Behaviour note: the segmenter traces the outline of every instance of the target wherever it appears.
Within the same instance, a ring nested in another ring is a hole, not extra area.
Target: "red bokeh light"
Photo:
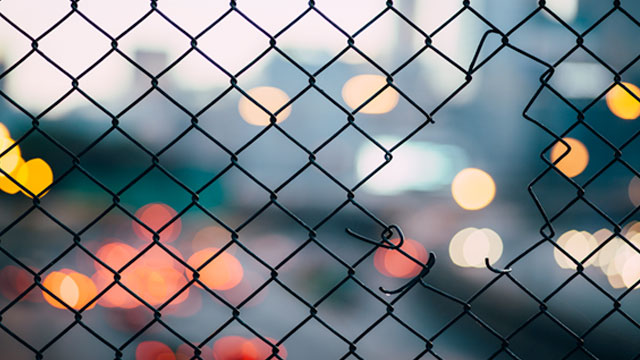
[[[385,276],[399,278],[410,278],[419,274],[422,269],[422,267],[408,257],[396,250],[379,247],[374,254],[374,265],[379,272]],[[422,244],[412,239],[405,239],[401,247],[402,250],[421,263],[425,263],[428,259],[428,253]],[[400,240],[398,239],[389,240],[394,244],[398,244]]]
[[[243,337],[237,336],[226,336],[216,341],[213,346],[213,355],[215,360],[257,360],[259,355],[258,351],[252,343]]]
[[[25,270],[16,266],[9,265],[0,270],[0,293],[7,299],[12,300],[16,298],[34,283],[33,276]],[[34,291],[32,290],[21,299],[32,301],[41,301],[42,299],[39,291]],[[37,287],[33,289],[38,289]]]
[[[139,344],[136,349],[136,360],[176,360],[176,356],[171,349],[167,345],[157,341],[146,341]]]
[[[135,214],[136,218],[137,218],[148,227],[157,232],[173,219],[178,214],[175,210],[167,205],[159,203],[153,203],[142,207]],[[160,241],[166,243],[174,241],[179,236],[181,229],[181,219],[177,219],[159,233]],[[132,221],[134,233],[142,239],[150,241],[153,239],[153,234],[146,228],[136,221]]]
[[[104,245],[97,251],[96,256],[98,258],[112,269],[116,271],[120,270],[124,265],[134,258],[137,253],[136,249],[126,244],[119,242],[111,242]],[[110,271],[108,270],[101,264],[96,261],[94,264],[97,270],[105,272],[106,274],[110,274]]]
[[[191,360],[194,355],[194,351],[192,347],[186,344],[183,344],[178,347],[176,354],[176,360]],[[199,355],[202,360],[214,360],[213,349],[205,345],[200,348],[200,355]]]
[[[213,355],[215,360],[260,360],[265,359],[272,355],[272,346],[266,343],[262,340],[258,338],[254,338],[250,340],[240,336],[226,336],[215,342],[213,348]],[[278,346],[278,354],[282,359],[286,359],[288,354],[283,345]],[[265,338],[273,344],[277,343],[273,338]]]

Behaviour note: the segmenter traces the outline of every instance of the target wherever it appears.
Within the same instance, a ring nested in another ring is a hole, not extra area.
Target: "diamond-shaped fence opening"
[[[199,1],[183,4],[154,0],[146,4],[121,1],[52,3],[6,0],[0,3],[0,318],[0,349],[10,359],[259,359],[638,358],[637,335],[640,325],[636,288],[640,285],[640,128],[640,79],[638,41],[640,4],[634,1],[547,0],[422,2],[410,1]]]

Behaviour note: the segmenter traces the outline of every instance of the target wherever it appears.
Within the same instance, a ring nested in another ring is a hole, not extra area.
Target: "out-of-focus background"
[[[280,356],[292,359],[338,359],[349,352],[348,340],[356,343],[360,359],[411,359],[424,352],[425,342],[390,316],[369,331],[364,331],[387,313],[386,296],[376,288],[397,289],[419,273],[421,268],[407,258],[346,235],[345,227],[378,241],[383,228],[374,219],[399,226],[407,239],[402,249],[423,263],[432,251],[438,258],[425,282],[465,301],[497,275],[485,268],[485,258],[499,269],[540,240],[544,222],[526,186],[548,166],[539,156],[560,162],[531,187],[556,231],[553,239],[566,253],[546,241],[514,264],[511,275],[546,305],[558,322],[543,314],[509,339],[511,352],[523,358],[560,358],[577,345],[567,329],[579,335],[594,356],[613,359],[637,355],[638,294],[633,290],[623,297],[621,312],[612,312],[614,298],[633,288],[640,275],[640,258],[631,245],[640,245],[640,227],[633,209],[640,205],[640,180],[631,169],[640,169],[640,142],[632,136],[639,130],[640,97],[637,41],[640,27],[618,9],[584,36],[584,47],[573,51],[577,37],[557,19],[582,33],[613,8],[610,2],[595,0],[554,0],[509,35],[509,43],[556,67],[554,74],[526,113],[569,143],[568,148],[522,116],[548,68],[510,48],[503,48],[466,81],[466,73],[488,27],[479,15],[505,33],[540,6],[533,0],[477,0],[431,38],[434,48],[419,52],[426,40],[399,13],[430,35],[464,6],[458,1],[400,1],[355,36],[355,49],[344,51],[348,38],[314,10],[283,32],[279,31],[310,7],[306,1],[238,1],[237,9],[214,24],[231,7],[222,1],[159,1],[154,13],[147,2],[81,1],[75,14],[66,2],[6,0],[0,2],[0,100],[1,169],[22,186],[0,175],[0,291],[0,349],[11,359],[34,358],[34,349],[50,359],[113,359],[115,351],[97,338],[122,347],[123,359],[187,359],[195,354],[187,341],[202,348],[204,359],[266,358],[272,350],[257,334],[281,344]],[[466,315],[439,335],[438,330],[462,313],[462,305],[418,285],[395,304],[394,315],[427,339],[437,334],[433,349],[440,357],[456,359],[486,358],[501,348],[501,341]],[[505,337],[541,310],[538,302],[504,276],[472,302],[473,313]],[[386,2],[317,0],[314,6],[344,31],[352,35],[387,7]],[[44,287],[74,310],[83,308],[81,327],[70,310],[36,286],[25,266],[40,274]],[[501,45],[501,37],[489,34],[479,54],[478,64]],[[210,290],[194,284],[172,298],[193,277],[183,264],[202,268],[200,279]],[[579,276],[570,255],[581,261],[600,245]],[[113,284],[113,273],[126,265],[120,280],[139,298]],[[621,3],[630,16],[640,15],[640,3],[628,0]],[[386,159],[382,148],[393,149],[391,163],[367,179]],[[276,37],[278,50],[270,49],[269,37],[247,20]],[[374,63],[393,74],[394,90]],[[162,243],[135,257],[152,243],[154,230]],[[160,323],[148,306],[162,305]],[[352,127],[344,110],[358,109]],[[622,72],[623,86],[613,85],[614,72]],[[272,127],[266,110],[275,113],[279,129]],[[237,76],[237,85],[245,94],[230,86],[230,75]],[[586,189],[585,202],[571,180]],[[310,88],[306,71],[314,75],[316,88]],[[355,266],[355,280],[348,277],[348,265]],[[624,228],[616,238],[614,222]],[[354,202],[349,201],[347,188],[354,190]],[[196,46],[180,29],[197,38]],[[584,122],[575,126],[581,108]],[[616,147],[624,149],[615,164]],[[360,105],[384,88],[369,104]],[[233,152],[238,166],[230,166]]]

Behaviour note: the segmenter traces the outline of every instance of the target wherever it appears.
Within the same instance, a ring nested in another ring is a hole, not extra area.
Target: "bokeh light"
[[[597,253],[594,265],[598,266],[607,275],[611,275],[617,273],[613,270],[616,268],[610,266],[614,259],[618,249],[623,243],[621,239],[617,237],[614,237],[606,243]],[[601,244],[614,234],[609,229],[601,229],[592,234],[598,244]]]
[[[136,351],[136,360],[176,360],[176,356],[173,352],[171,348],[165,344],[158,341],[145,341],[137,345]]]
[[[348,80],[344,85],[342,91],[342,96],[348,106],[354,109],[358,108],[366,101],[387,85],[387,81],[384,76],[372,74],[364,74],[355,76]],[[397,91],[389,86],[379,94],[358,112],[368,114],[383,114],[389,112],[395,108],[399,99],[399,95]]]
[[[194,356],[194,349],[190,345],[186,344],[181,344],[178,348],[176,352],[176,360],[191,360]],[[205,345],[199,348],[200,352],[200,358],[203,360],[218,360],[213,358],[213,349]]]
[[[602,271],[606,274],[611,285],[615,288],[632,287],[640,277],[640,254],[634,248],[621,238],[617,237],[611,240],[616,240],[613,244],[612,248],[598,257],[607,256],[609,262],[606,267],[602,267]],[[624,237],[636,248],[640,248],[640,233],[636,230],[640,230],[640,223],[633,221],[626,225],[621,232]],[[607,248],[605,247],[601,251]]]
[[[627,288],[630,288],[636,284],[640,278],[640,255],[634,249],[633,252],[625,262],[621,273],[621,277],[624,284]]]
[[[90,302],[98,293],[94,282],[87,276],[68,269],[64,269],[59,271],[55,271],[51,273],[44,279],[43,286],[70,307],[74,309],[78,309],[82,308]],[[46,292],[42,291],[44,297],[47,302],[54,307],[66,310],[66,306],[61,303]],[[88,307],[88,309],[95,307],[95,302]]]
[[[141,305],[141,303],[131,295],[123,288],[117,284],[112,287],[98,299],[98,304],[107,308],[114,308],[131,309]],[[96,272],[92,277],[92,279],[100,291],[102,291],[114,281],[113,275],[108,276],[103,272]],[[121,276],[121,283],[125,282],[129,284],[131,283],[129,273],[127,273],[123,276]]]
[[[53,173],[49,165],[43,160],[39,158],[35,158],[26,162],[17,170],[16,179],[23,187],[27,189],[30,193],[20,189],[27,196],[32,197],[31,193],[39,197],[42,197],[47,194],[49,190],[43,193],[41,193],[53,183]]]
[[[104,245],[97,251],[96,256],[104,263],[112,269],[116,271],[120,270],[126,263],[133,259],[133,258],[137,253],[136,249],[129,245],[124,243],[115,241],[116,242],[110,242]],[[94,264],[97,270],[110,273],[106,268],[96,261]]]
[[[626,89],[621,86],[616,84],[606,95],[606,103],[612,113],[621,119],[630,120],[636,119],[640,114],[640,102],[629,93]],[[640,98],[640,89],[636,86],[627,82],[622,82],[634,95]]]
[[[8,128],[2,123],[0,123],[0,138],[10,138],[10,132]]]
[[[272,355],[273,351],[272,346],[268,344],[259,338],[254,338],[249,341],[255,348],[257,350],[258,356],[256,359],[265,359]],[[288,355],[286,348],[281,344],[278,348],[278,356],[283,359],[286,359]],[[266,339],[273,344],[275,344],[278,342],[274,339],[266,336]]]
[[[558,158],[559,158],[569,150],[569,151],[555,166],[568,177],[575,177],[585,170],[589,161],[589,154],[585,145],[577,139],[566,137],[562,139],[569,145],[570,150],[561,142],[556,143],[551,150],[551,162],[555,163]]]
[[[273,114],[284,106],[290,100],[288,95],[280,89],[273,87],[264,86],[254,88],[248,91],[248,95],[271,113]],[[244,95],[238,103],[238,109],[241,116],[247,123],[258,126],[266,126],[270,124],[270,115]],[[288,106],[276,115],[276,123],[279,123],[288,118],[291,112],[291,106]]]
[[[452,181],[451,188],[452,194],[454,199],[459,206],[467,210],[478,210],[483,208],[490,204],[495,197],[496,189],[495,183],[489,174],[482,170],[474,168],[468,168],[459,172]]]
[[[153,203],[145,206],[136,211],[135,216],[148,227],[157,232],[162,228],[166,226],[159,234],[160,240],[165,243],[174,241],[179,235],[182,227],[180,217],[167,226],[166,225],[178,214],[174,209],[167,205],[159,203]],[[153,238],[153,233],[148,230],[136,221],[132,221],[134,232],[142,239],[151,241]]]
[[[622,229],[622,233],[628,238],[634,238],[636,234],[640,233],[640,221],[633,221],[628,224]]]
[[[640,178],[634,176],[631,180],[628,187],[628,194],[629,198],[633,205],[637,207],[640,206]]]
[[[374,254],[374,265],[379,272],[387,277],[404,278],[411,278],[419,274],[422,268],[419,264],[400,252],[394,249],[390,249],[379,247]],[[428,253],[422,244],[412,239],[405,239],[400,249],[412,257],[421,264],[425,264],[428,259]],[[391,242],[395,245],[399,244],[400,239],[392,239]]]
[[[494,264],[501,257],[503,250],[503,245],[502,240],[496,232],[487,228],[479,229],[472,227],[461,230],[453,236],[449,246],[449,254],[452,261],[457,265],[461,267],[472,267],[481,268],[485,267],[485,259],[488,258],[490,264]]]
[[[5,172],[14,177],[15,172],[20,164],[22,160],[21,155],[21,151],[19,146],[15,146],[5,154],[0,157],[0,168]],[[0,155],[6,151],[15,144],[14,140],[13,140],[7,136],[7,137],[0,136]],[[8,180],[4,174],[0,173],[0,180],[4,180],[10,184],[14,183]],[[18,191],[13,191],[7,190],[12,187],[2,186],[3,190],[9,193],[15,193]]]
[[[213,346],[213,354],[215,360],[249,360],[258,359],[258,350],[253,343],[241,336],[226,336],[216,341]]]
[[[228,290],[238,285],[241,281],[243,277],[243,268],[240,262],[232,255],[226,252],[222,252],[199,271],[199,280],[211,289],[222,290]],[[195,269],[199,268],[220,250],[217,248],[207,248],[193,254],[186,262]],[[188,270],[186,270],[188,278],[191,278],[193,274]]]
[[[9,194],[14,194],[19,193],[21,189],[16,182],[18,182],[17,175],[19,170],[24,164],[24,158],[20,157],[17,165],[12,172],[8,173],[12,179],[11,179],[3,174],[0,174],[0,190],[1,190]]]
[[[213,356],[215,360],[259,360],[269,358],[273,353],[271,345],[258,338],[247,339],[240,336],[226,336],[214,342],[213,349]],[[278,356],[283,359],[286,359],[288,355],[286,348],[281,344],[278,348]],[[276,340],[272,338],[266,337],[269,342],[275,344]]]
[[[595,237],[591,234],[585,231],[570,230],[561,235],[557,240],[557,244],[561,247],[578,262],[583,261],[585,257],[589,255],[598,245]],[[576,269],[576,264],[556,247],[554,247],[554,258],[559,266],[564,269]],[[593,256],[582,266],[586,267],[594,263],[597,257]]]
[[[96,256],[99,258],[114,271],[118,271],[126,264],[134,258],[137,253],[136,249],[126,244],[117,241],[105,244],[97,251]],[[132,308],[138,306],[139,302],[122,288],[118,285],[114,285],[97,301],[101,306],[108,307]],[[114,275],[99,263],[95,261],[94,265],[98,271],[91,277],[98,288],[102,289],[112,282]],[[125,276],[128,284],[130,282],[129,277],[130,272],[126,272]]]
[[[132,264],[120,273],[121,278],[120,282],[147,302],[153,305],[163,304],[178,292],[187,282],[182,270],[180,263],[164,250],[158,246],[154,246],[147,251]],[[143,249],[136,249],[126,244],[118,242],[112,242],[102,246],[96,254],[115,271],[119,270],[136,256]],[[99,300],[99,304],[105,307],[133,308],[141,305],[141,303],[120,286],[115,284]],[[96,261],[95,266],[97,270],[93,278],[99,289],[103,289],[113,282],[114,276],[111,272]],[[171,305],[177,305],[185,301],[190,294],[188,289],[172,300]],[[169,251],[182,260],[180,252],[169,245],[165,245]]]

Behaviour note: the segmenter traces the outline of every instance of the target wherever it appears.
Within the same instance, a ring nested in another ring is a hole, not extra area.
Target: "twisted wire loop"
[[[626,305],[640,280],[618,295],[602,287],[584,268],[603,248],[617,238],[639,254],[640,250],[622,228],[640,212],[640,205],[616,220],[587,195],[591,184],[613,165],[620,165],[640,179],[640,174],[622,154],[633,151],[631,145],[640,135],[640,130],[631,134],[622,144],[616,145],[585,120],[585,114],[612,89],[618,85],[639,102],[640,97],[621,81],[640,59],[640,54],[617,70],[586,45],[585,39],[616,13],[638,29],[640,22],[626,9],[634,6],[632,1],[606,1],[607,9],[585,30],[579,31],[561,18],[545,0],[537,1],[526,15],[509,28],[494,25],[471,0],[460,1],[460,8],[430,33],[416,24],[393,0],[379,1],[381,10],[353,33],[345,29],[312,0],[276,33],[269,32],[243,10],[243,2],[231,0],[227,9],[195,35],[162,10],[162,2],[151,0],[148,9],[118,34],[108,32],[83,11],[83,2],[71,0],[68,11],[36,37],[4,12],[0,1],[0,21],[31,46],[23,56],[0,72],[0,82],[32,57],[42,59],[70,82],[71,87],[41,112],[34,114],[0,87],[0,96],[6,106],[30,120],[30,127],[0,154],[0,159],[34,136],[63,154],[66,170],[58,172],[51,184],[36,194],[0,165],[0,175],[32,198],[30,205],[0,230],[0,252],[34,281],[0,309],[0,329],[37,359],[50,358],[51,348],[73,330],[81,328],[110,350],[116,360],[129,358],[139,342],[147,338],[151,328],[158,325],[192,352],[191,359],[207,359],[204,349],[236,324],[271,350],[266,359],[287,359],[280,347],[293,343],[306,324],[315,323],[346,350],[339,359],[363,359],[364,339],[386,320],[393,321],[423,346],[413,359],[444,358],[443,350],[452,347],[448,333],[469,338],[469,343],[490,339],[498,343],[489,354],[478,352],[476,358],[536,358],[513,344],[541,318],[574,341],[561,358],[601,358],[590,346],[599,342],[596,333],[610,317],[618,316],[637,331],[640,323]],[[417,258],[402,248],[407,241],[399,224],[388,225],[358,198],[359,190],[392,162],[398,149],[426,129],[435,126],[439,112],[466,88],[499,53],[508,53],[543,68],[537,87],[521,112],[522,117],[552,139],[538,155],[544,167],[526,187],[543,223],[539,229],[539,240],[523,249],[501,268],[484,259],[485,272],[491,279],[469,296],[455,295],[452,283],[435,285],[430,280],[436,271],[448,271],[446,264],[436,269],[436,254],[430,251],[425,261]],[[40,47],[43,40],[72,17],[78,18],[110,43],[109,50],[76,75],[59,64]],[[72,307],[42,283],[44,276],[64,263],[63,259],[76,250],[101,266],[110,277],[107,286],[79,309]],[[465,77],[463,82],[434,107],[427,110],[394,78],[428,50]],[[123,274],[156,248],[190,273],[189,281],[161,304],[152,304],[122,281]],[[79,151],[71,150],[55,133],[43,126],[43,119],[73,94],[80,96],[111,121],[110,126]],[[319,80],[347,52],[354,52],[385,77],[385,85],[354,109],[346,108]],[[175,250],[161,241],[162,236],[191,211],[197,211],[228,233],[230,239],[197,268],[182,259]],[[147,68],[120,47],[126,36],[154,16],[180,33],[189,48],[157,72]],[[238,303],[233,303],[201,279],[203,269],[233,247],[237,247],[270,276]],[[32,214],[41,214],[73,240],[41,269],[35,270],[6,246],[9,234]],[[234,15],[266,39],[267,47],[235,72],[222,65],[198,43],[201,39]],[[119,111],[113,111],[83,89],[86,77],[113,55],[125,61],[147,81],[144,91]],[[234,150],[219,134],[207,130],[200,121],[204,114],[235,92],[268,115],[268,123]],[[150,242],[116,269],[90,249],[87,239],[102,220],[117,211],[152,235]],[[157,94],[190,121],[161,149],[153,149],[125,128],[122,119],[152,94]],[[197,55],[226,77],[228,85],[214,98],[194,111],[167,90],[167,74],[192,54]],[[41,197],[78,172],[111,200],[96,217],[79,228],[55,214]],[[277,119],[304,94],[317,94],[345,119],[341,126],[316,147],[307,146]],[[159,228],[155,229],[126,207],[124,199],[153,171],[160,172],[189,202]],[[351,187],[318,159],[321,152],[347,131],[353,131],[384,154],[384,161]],[[40,291],[61,304],[71,317],[67,326],[43,344],[36,344],[6,320],[10,311],[26,299],[32,291]],[[242,241],[247,228],[267,211],[276,211],[307,233],[305,241],[274,266]],[[280,57],[290,68],[291,76],[302,76],[307,84],[275,111],[241,85],[239,78],[272,53]],[[294,25],[314,15],[345,39],[346,46],[314,70],[296,60],[292,53],[281,45],[284,34],[294,32]],[[364,108],[390,88],[420,116],[420,123],[393,145],[383,144],[358,119]],[[358,44],[364,32],[386,16],[393,16],[421,37],[421,47],[395,66],[383,66]],[[552,83],[558,67],[580,50],[610,74],[613,82],[584,107],[577,106]],[[136,331],[115,340],[89,321],[87,311],[112,289],[122,289],[153,316]],[[270,186],[246,164],[247,150],[267,133],[280,135],[306,158],[303,165],[275,186]],[[226,309],[228,318],[215,329],[204,329],[197,340],[191,339],[165,319],[168,306],[195,286]],[[208,174],[204,186],[192,186],[166,165],[169,153],[191,133],[203,137],[226,157],[225,166],[215,174]],[[578,259],[556,242],[558,220],[577,204],[586,205],[614,231],[583,259]],[[293,298],[309,313],[277,339],[247,321],[247,305],[268,287],[276,287]],[[284,270],[301,252],[314,246],[334,262],[340,281],[326,290],[318,300],[312,303],[281,276]],[[259,190],[264,197],[258,209],[234,225],[208,207],[201,198],[234,170]],[[112,134],[119,135],[148,161],[143,168],[119,187],[110,186],[86,165],[90,164],[89,155]],[[341,202],[316,222],[308,220],[282,200],[282,192],[310,168],[336,187]],[[319,309],[349,283],[386,310],[362,330],[350,335],[330,323]],[[548,304],[579,277],[611,304],[611,309],[583,329],[575,328]],[[565,137],[578,127],[585,129],[613,152],[613,157],[584,183],[566,175],[557,165],[572,151]],[[536,16],[543,13],[552,18],[575,39],[575,44],[555,62],[546,61],[534,52],[515,45],[513,39]],[[523,260],[537,256],[536,249],[551,246],[575,265],[575,272],[546,295],[527,286],[517,270],[524,267]],[[383,230],[377,240],[345,227],[348,236],[370,247],[355,260],[346,260],[321,237],[332,219],[349,206]],[[484,313],[480,304],[502,279],[537,307],[513,329],[497,328],[495,319]],[[378,248],[399,254],[420,268],[417,274],[395,289],[369,285],[363,264]],[[433,39],[463,16],[470,16],[488,29],[482,33],[467,65],[449,56]],[[420,328],[398,310],[406,298],[423,299],[416,288],[458,309],[444,323]],[[549,94],[575,112],[576,121],[560,132],[534,116],[532,109],[544,93]],[[577,194],[558,210],[545,208],[537,187],[550,174],[557,174]],[[567,149],[552,161],[548,152],[560,143]],[[458,327],[470,319],[482,335]],[[500,39],[497,47],[489,46],[494,38]],[[637,347],[633,356],[640,358]]]

